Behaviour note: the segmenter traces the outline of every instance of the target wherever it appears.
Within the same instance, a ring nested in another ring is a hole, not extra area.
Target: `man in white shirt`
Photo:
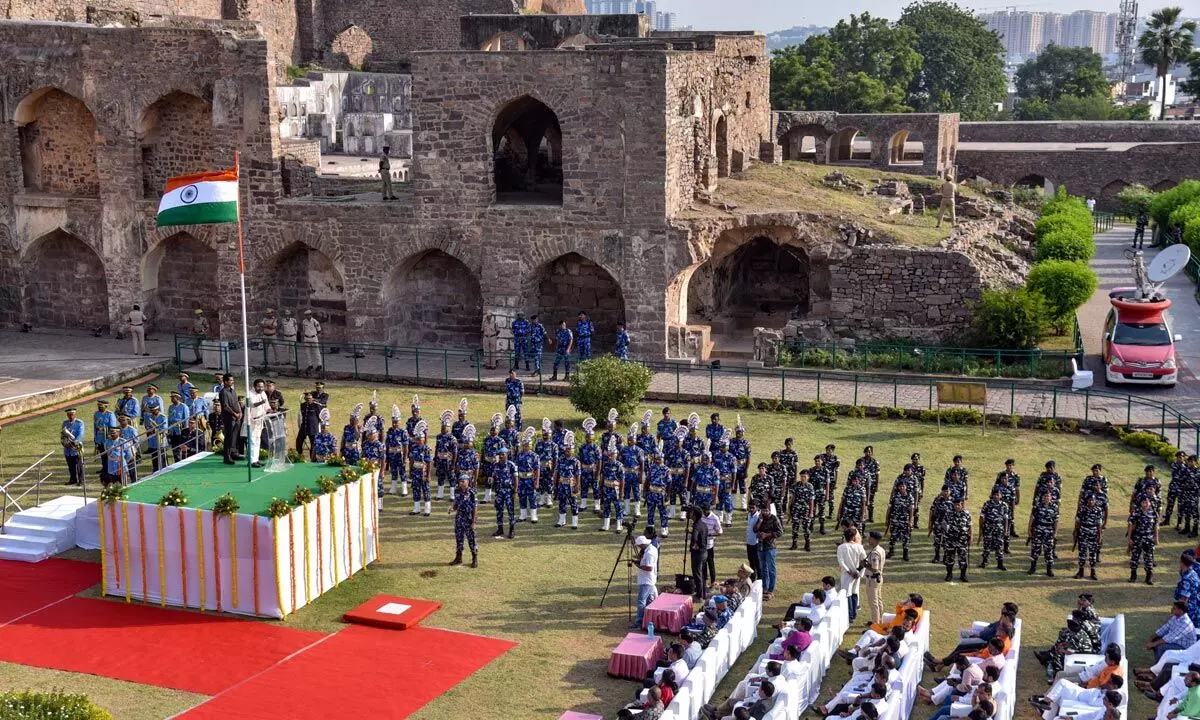
[[[748,514],[745,539],[747,559],[749,564],[753,570],[755,576],[759,576],[761,573],[759,566],[758,549],[758,536],[754,529],[761,514],[757,508],[757,504],[753,499],[748,502]]]
[[[838,564],[841,572],[838,587],[846,592],[848,603],[848,611],[849,619],[852,623],[856,617],[858,606],[858,595],[862,568],[866,558],[866,552],[861,543],[860,533],[854,527],[844,531],[844,542],[838,546],[837,551]]]
[[[765,680],[771,680],[777,687],[780,683],[779,678],[783,671],[783,665],[776,661],[769,661],[765,667],[765,674],[750,674],[740,681],[733,691],[721,705],[715,705],[710,703],[703,706],[699,717],[707,719],[723,718],[733,713],[735,707],[749,697],[753,698],[759,686]]]
[[[148,356],[145,345],[145,327],[146,317],[140,308],[140,305],[135,304],[128,316],[128,322],[133,345],[133,353],[136,355]]]
[[[693,633],[686,629],[681,631],[680,636],[681,643],[685,646],[683,658],[689,669],[689,670],[695,667],[702,655],[704,648],[695,638]]]
[[[1034,707],[1042,712],[1044,720],[1053,720],[1064,712],[1074,709],[1103,707],[1105,693],[1111,690],[1120,690],[1124,683],[1122,676],[1113,675],[1105,686],[1089,689],[1070,681],[1058,683],[1041,698],[1034,697],[1030,700]]]
[[[653,684],[659,684],[665,670],[669,669],[674,671],[676,684],[682,684],[689,674],[690,669],[682,657],[684,651],[681,643],[672,643],[667,649],[666,653],[667,657],[666,661],[666,665],[658,667],[653,673]]]
[[[634,542],[637,555],[636,563],[638,567],[638,590],[637,613],[635,621],[631,627],[640,628],[643,621],[646,606],[652,602],[657,596],[657,578],[658,550],[653,544],[651,539],[645,535],[639,535]]]
[[[723,526],[719,517],[710,507],[707,513],[702,520],[708,528],[707,553],[706,560],[708,572],[709,585],[715,585],[717,575],[715,571],[715,543],[716,537],[723,534]]]
[[[264,380],[258,379],[253,382],[253,387],[246,400],[246,411],[249,435],[248,440],[250,456],[252,460],[252,467],[258,468],[262,466],[259,455],[262,435],[266,418],[269,411],[269,402],[265,390]]]

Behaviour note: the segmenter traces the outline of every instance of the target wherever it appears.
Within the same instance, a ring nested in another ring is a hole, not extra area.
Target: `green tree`
[[[597,418],[604,418],[610,408],[615,408],[621,417],[628,418],[634,414],[650,386],[652,372],[642,364],[622,361],[611,355],[603,355],[579,364],[570,379],[569,400],[576,409]]]
[[[1054,117],[1050,103],[1045,99],[1037,97],[1019,99],[1014,108],[1013,113],[1014,119],[1026,121],[1044,121],[1053,119]]]
[[[1085,263],[1066,260],[1046,260],[1037,263],[1032,267],[1027,277],[1026,285],[1030,292],[1040,295],[1045,298],[1052,322],[1059,334],[1064,333],[1072,314],[1093,295],[1098,285],[1098,277]]]
[[[1146,25],[1146,29],[1139,39],[1139,48],[1142,60],[1147,64],[1155,67],[1156,73],[1161,82],[1161,98],[1159,118],[1165,119],[1166,91],[1166,79],[1171,69],[1191,56],[1197,24],[1193,21],[1179,19],[1183,11],[1178,7],[1167,7],[1153,12]]]
[[[1200,96],[1200,51],[1194,51],[1187,57],[1187,63],[1189,67],[1189,76],[1187,80],[1181,81],[1178,85],[1178,90],[1183,93],[1193,97]]]
[[[1048,306],[1044,298],[1023,288],[1005,290],[984,290],[980,300],[974,305],[973,324],[977,344],[982,347],[1010,349],[1033,349],[1045,335],[1049,320]]]
[[[915,35],[910,29],[891,26],[886,20],[863,13],[841,21],[826,34],[808,38],[803,44],[778,50],[772,60],[771,85],[772,108],[793,110],[835,110],[839,112],[906,112],[912,109],[904,103],[907,89],[922,59],[915,49]]]
[[[902,13],[898,26],[912,28],[916,35],[916,49],[924,61],[909,86],[908,103],[921,112],[960,112],[965,120],[985,120],[993,117],[996,105],[1004,100],[1007,90],[1003,59],[1004,49],[999,37],[970,12],[944,0],[933,0],[911,3]]]
[[[1017,94],[1024,99],[1039,98],[1048,102],[1053,102],[1064,96],[1087,98],[1098,96],[1107,97],[1110,85],[1103,72],[1101,57],[1088,47],[1065,47],[1051,43],[1033,58],[1023,63],[1017,70],[1015,78]]]
[[[1149,213],[1151,203],[1156,194],[1143,184],[1134,184],[1125,187],[1118,193],[1117,198],[1121,205],[1123,213],[1130,216],[1135,216],[1142,212]]]

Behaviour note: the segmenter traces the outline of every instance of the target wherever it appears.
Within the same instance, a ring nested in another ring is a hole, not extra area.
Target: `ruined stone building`
[[[166,177],[229,166],[239,152],[251,313],[270,307],[315,310],[329,339],[440,347],[479,347],[484,314],[496,314],[504,331],[517,311],[540,312],[547,326],[584,308],[593,311],[599,350],[611,346],[614,325],[625,322],[640,357],[694,357],[688,338],[744,330],[776,293],[789,293],[788,310],[827,320],[837,332],[937,337],[961,329],[968,319],[963,302],[978,295],[980,272],[970,257],[949,250],[859,246],[811,207],[787,213],[698,215],[691,208],[752,163],[799,159],[857,162],[931,175],[957,162],[957,116],[856,116],[773,114],[769,105],[769,63],[764,36],[752,33],[651,33],[645,17],[547,14],[576,3],[538,3],[543,14],[526,14],[521,0],[414,0],[401,11],[379,0],[100,0],[12,0],[0,28],[0,324],[57,327],[119,326],[134,302],[149,312],[152,333],[185,330],[194,307],[205,308],[224,337],[238,333],[237,241],[231,226],[157,230],[153,219]],[[411,157],[411,172],[390,203],[357,178],[330,178],[320,172],[322,149],[375,156],[384,143]],[[908,301],[914,287],[931,281],[945,289],[926,305]],[[735,328],[699,323],[688,301],[730,319]],[[322,66],[291,83],[285,69],[312,62]],[[855,156],[867,136],[872,144],[865,157]]]

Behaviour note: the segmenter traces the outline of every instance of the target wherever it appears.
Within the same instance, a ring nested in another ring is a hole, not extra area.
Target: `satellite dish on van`
[[[1149,281],[1155,283],[1163,283],[1184,269],[1191,257],[1190,249],[1186,245],[1180,244],[1175,244],[1159,252],[1146,269],[1146,276]]]

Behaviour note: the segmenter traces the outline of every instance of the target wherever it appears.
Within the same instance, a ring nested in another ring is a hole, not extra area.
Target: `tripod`
[[[632,622],[632,565],[633,561],[631,555],[634,525],[628,520],[625,524],[626,532],[622,545],[619,551],[599,606],[603,607],[609,590],[614,579],[617,569],[622,562],[626,563],[627,571],[627,613],[629,622]]]

